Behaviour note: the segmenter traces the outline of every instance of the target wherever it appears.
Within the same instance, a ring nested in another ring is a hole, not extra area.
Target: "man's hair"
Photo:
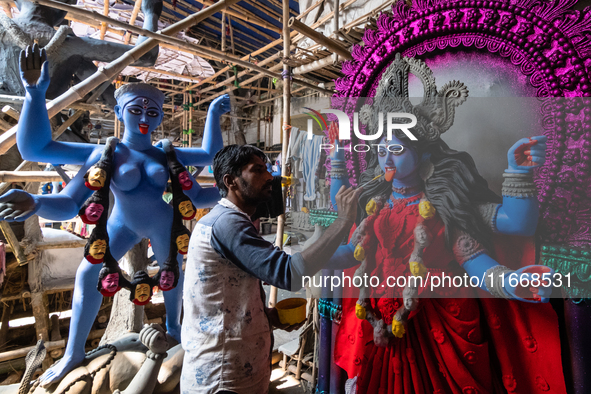
[[[213,162],[213,171],[216,184],[222,197],[226,197],[228,193],[228,190],[223,181],[223,177],[227,174],[236,177],[241,176],[242,168],[251,162],[253,156],[257,156],[266,163],[268,159],[264,152],[254,146],[248,145],[230,145],[221,149],[215,156]]]

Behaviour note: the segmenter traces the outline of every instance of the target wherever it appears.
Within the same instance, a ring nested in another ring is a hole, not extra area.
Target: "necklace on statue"
[[[402,195],[412,195],[417,194],[422,191],[422,185],[418,185],[416,186],[410,186],[398,187],[392,186],[392,190],[396,193]]]

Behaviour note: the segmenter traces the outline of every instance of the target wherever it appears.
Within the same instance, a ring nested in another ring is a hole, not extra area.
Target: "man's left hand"
[[[267,308],[266,313],[273,328],[276,328],[290,332],[298,329],[304,325],[305,319],[302,323],[292,325],[286,324],[281,323],[279,317],[278,312],[276,308]]]

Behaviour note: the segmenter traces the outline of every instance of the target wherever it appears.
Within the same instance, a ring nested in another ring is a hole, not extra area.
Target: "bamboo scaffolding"
[[[184,48],[198,55],[203,53],[210,56],[216,56],[222,60],[251,69],[260,73],[264,73],[275,78],[281,78],[280,74],[278,74],[250,63],[239,58],[223,54],[221,51],[203,47],[186,42],[180,39],[149,31],[135,26],[131,26],[127,24],[99,14],[55,1],[56,0],[38,0],[38,3],[54,8],[70,12],[74,14],[78,13],[80,16],[94,18],[97,20],[107,22],[115,26],[123,27],[142,35],[151,38]],[[332,92],[302,80],[297,80],[298,83],[320,91],[327,94],[331,94]],[[173,24],[163,31],[163,33],[173,26]],[[224,0],[227,1],[238,1],[236,0]],[[205,9],[210,10],[211,6]]]
[[[192,89],[196,88],[201,85],[207,83],[213,83],[213,80],[229,69],[229,67],[225,67],[212,76],[207,78],[201,82],[190,86],[189,88]],[[251,54],[251,56],[255,56],[283,43],[283,39],[281,38],[272,42]],[[310,26],[310,28],[314,29],[334,16],[333,12],[324,18]],[[293,30],[290,34],[294,44],[304,38],[304,36]],[[340,12],[358,0],[350,0],[339,6]],[[308,9],[311,10],[321,5],[322,0],[320,0]],[[271,61],[269,57],[258,64],[262,65]],[[228,80],[219,83],[222,85],[228,84]],[[241,59],[246,61],[250,56],[246,56]],[[295,19],[299,19],[304,15],[301,15]],[[239,77],[247,73],[245,72],[244,74],[240,73]],[[391,4],[390,0],[388,3]]]
[[[262,19],[251,13],[247,10],[238,6],[234,6],[229,9],[225,11],[227,15],[230,15],[250,23],[263,27],[267,29],[275,32],[281,34],[282,30],[274,25],[267,22]],[[205,6],[210,6],[216,4],[208,0],[195,0]]]
[[[256,32],[256,34],[266,38],[272,41],[274,38],[252,25],[261,26],[251,21],[247,23],[240,18],[240,13],[230,11],[231,15],[224,11],[225,14],[233,16],[237,19],[236,22],[241,25],[252,31]],[[179,4],[186,6],[190,10],[194,12],[198,12],[198,9],[185,1],[179,0]],[[262,19],[259,18],[255,15],[251,13],[245,15],[257,18],[257,21],[263,22],[266,26],[270,26],[274,27],[274,25],[269,24]],[[220,20],[212,16],[210,19],[219,23],[221,23]],[[264,25],[260,27],[265,27]],[[248,36],[251,37],[251,35]]]
[[[112,80],[128,65],[138,60],[146,53],[158,44],[158,40],[149,37],[148,39],[135,47],[105,67],[101,67],[96,73],[79,84],[69,89],[68,91],[49,103],[47,107],[49,118],[53,116],[76,101],[81,99],[92,90],[104,82]],[[162,35],[171,35],[198,23],[214,13],[219,12],[226,7],[239,1],[240,0],[219,0],[217,3],[191,16],[168,27],[161,32]],[[0,136],[0,155],[5,153],[16,143],[16,126],[11,129]]]
[[[288,23],[288,26],[292,28],[302,34],[318,43],[323,45],[331,51],[348,60],[353,60],[352,56],[348,49],[342,46],[339,42],[325,36],[322,33],[318,32],[299,21],[294,18],[291,18]]]

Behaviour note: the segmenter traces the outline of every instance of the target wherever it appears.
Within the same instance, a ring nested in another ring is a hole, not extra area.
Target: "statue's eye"
[[[404,146],[402,145],[398,145],[391,145],[388,147],[388,151],[397,156],[402,154],[404,150]]]
[[[159,115],[159,113],[157,111],[151,110],[147,112],[147,115],[151,117],[158,117]]]
[[[381,157],[385,157],[387,153],[388,152],[384,149],[379,149],[378,151],[378,155]]]
[[[131,114],[135,115],[139,115],[141,114],[141,110],[134,108],[129,108],[128,110]]]

